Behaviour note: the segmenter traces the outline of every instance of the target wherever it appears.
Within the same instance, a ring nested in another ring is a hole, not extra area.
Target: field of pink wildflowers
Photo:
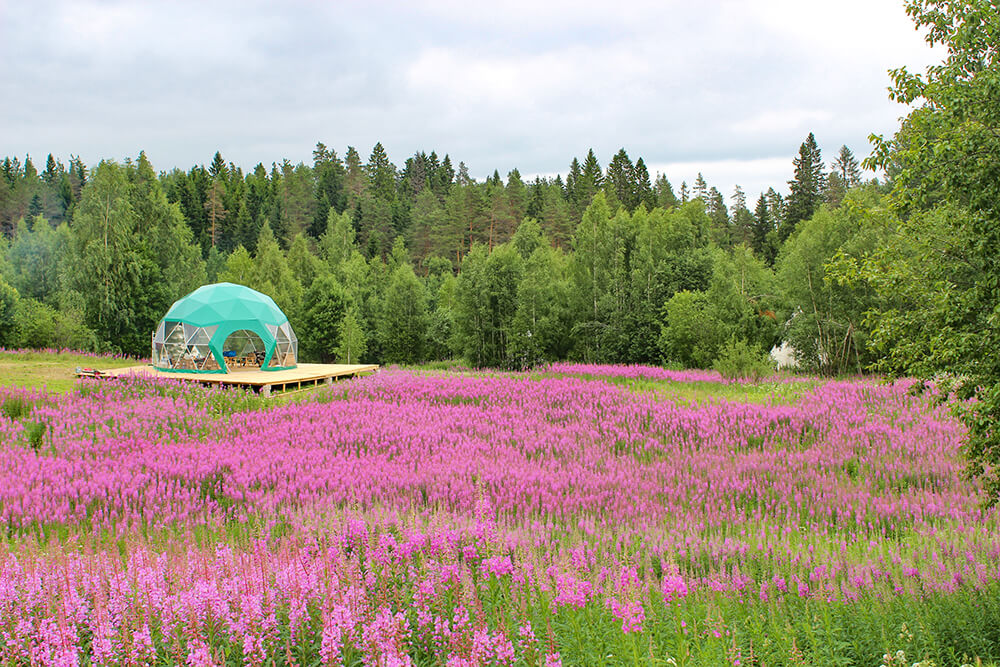
[[[897,653],[953,666],[1000,657],[1000,527],[996,510],[982,511],[976,486],[962,477],[962,427],[943,406],[909,394],[909,383],[809,382],[792,401],[680,403],[668,399],[671,385],[722,385],[714,373],[674,373],[653,368],[561,365],[533,374],[423,373],[395,370],[334,386],[300,400],[271,402],[237,391],[198,388],[164,381],[84,381],[68,395],[0,388],[0,639],[0,665],[106,665],[876,665]],[[632,392],[619,381],[638,378],[663,383],[664,392]]]

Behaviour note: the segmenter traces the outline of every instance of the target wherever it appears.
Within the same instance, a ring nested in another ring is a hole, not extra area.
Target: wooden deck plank
[[[354,376],[362,373],[378,371],[380,366],[376,364],[358,365],[334,364],[309,364],[301,363],[294,369],[271,371],[236,369],[224,374],[179,373],[159,370],[149,365],[102,370],[101,377],[116,377],[126,375],[138,375],[151,376],[213,384],[220,384],[259,387],[305,382],[317,382],[344,376]]]

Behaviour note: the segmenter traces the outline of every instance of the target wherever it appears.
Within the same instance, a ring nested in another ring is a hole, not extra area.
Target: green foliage
[[[338,330],[336,356],[338,363],[356,364],[364,357],[367,347],[367,337],[361,326],[354,307],[348,307],[345,314],[340,323]]]
[[[7,253],[11,282],[21,295],[49,303],[55,303],[61,286],[61,277],[64,271],[63,265],[69,244],[70,230],[64,223],[55,230],[45,218],[35,218],[30,228],[23,220],[19,222],[13,241]]]
[[[536,219],[532,218],[525,218],[518,227],[511,241],[523,259],[527,259],[540,247],[546,243],[542,231],[541,227]]]
[[[896,222],[878,193],[873,190],[854,190],[839,209],[822,208],[811,218],[802,222],[798,230],[782,249],[776,265],[776,272],[788,321],[785,337],[795,348],[797,360],[808,369],[826,373],[860,372],[873,359],[867,347],[867,330],[863,325],[866,313],[880,304],[881,299],[868,280],[855,270],[857,258],[867,256],[884,239],[893,236]]]
[[[326,266],[313,252],[309,241],[304,234],[299,233],[294,238],[287,254],[288,264],[292,274],[305,290],[309,288],[317,277],[328,270]]]
[[[387,286],[379,320],[378,332],[385,361],[389,363],[412,363],[422,360],[427,332],[427,300],[423,286],[408,263],[402,263],[392,272]]]
[[[707,294],[716,315],[732,335],[766,351],[771,349],[778,341],[780,332],[776,313],[778,306],[777,286],[773,272],[744,245],[738,245],[728,253],[718,255],[714,264],[712,277]]]
[[[113,162],[104,161],[94,170],[92,179],[84,189],[73,219],[71,247],[67,272],[68,287],[81,295],[86,325],[97,333],[101,340],[126,353],[136,355],[148,353],[150,331],[169,305],[171,287],[164,279],[162,269],[155,263],[156,255],[139,231],[139,219],[136,209],[147,204],[141,197],[143,191],[130,183],[131,174],[128,168]]]
[[[536,247],[524,264],[523,276],[517,289],[516,312],[512,323],[508,365],[515,368],[530,368],[543,361],[555,361],[566,357],[573,343],[569,333],[572,325],[571,296],[568,261],[562,252],[547,245]]]
[[[17,307],[19,299],[19,295],[16,289],[7,283],[1,275],[0,277],[0,346],[9,346],[16,345],[16,338],[15,327]]]
[[[756,383],[772,374],[775,369],[775,365],[769,354],[758,345],[752,345],[742,339],[732,337],[720,350],[712,366],[726,379],[747,379]]]
[[[725,324],[717,317],[706,293],[683,290],[674,295],[666,304],[664,310],[664,322],[659,339],[659,344],[663,358],[667,362],[681,365],[688,368],[707,368],[711,366],[727,336]]]
[[[320,239],[320,250],[322,259],[326,260],[331,268],[336,267],[348,260],[353,252],[357,249],[355,243],[355,233],[350,215],[345,212],[339,214],[332,207],[327,218],[326,231]]]
[[[251,287],[271,297],[287,316],[294,326],[298,323],[304,290],[301,282],[296,278],[269,225],[265,223],[257,241],[257,250],[254,257]]]
[[[508,244],[496,247],[492,253],[484,246],[476,244],[463,260],[461,273],[456,286],[455,321],[456,345],[468,362],[477,367],[497,367],[505,364],[508,358],[508,343],[514,318],[517,312],[517,289],[523,270],[523,261],[515,248]]]
[[[455,317],[457,278],[451,274],[449,261],[447,274],[442,279],[433,296],[433,305],[429,307],[429,316],[427,334],[427,358],[432,359],[449,359],[462,353],[455,334]]]
[[[822,194],[825,184],[821,154],[811,131],[805,141],[801,144],[798,155],[793,161],[795,169],[793,181],[789,181],[790,191],[784,218],[778,228],[779,239],[784,242],[795,230],[800,222],[811,217],[822,202]]]
[[[316,360],[325,363],[337,357],[339,353],[339,335],[348,301],[344,288],[334,276],[327,274],[316,279],[305,293],[301,322],[298,331],[303,360]]]
[[[979,399],[968,412],[970,473],[981,477],[991,503],[1000,500],[1000,361],[994,353],[1000,346],[1000,225],[1000,51],[1000,17],[995,2],[980,0],[945,2],[938,0],[909,0],[905,7],[930,44],[948,48],[944,63],[930,67],[922,76],[902,68],[892,71],[891,98],[914,108],[891,139],[873,136],[877,149],[865,166],[885,168],[893,177],[892,201],[902,220],[900,234],[886,241],[861,268],[861,274],[875,284],[888,303],[870,316],[874,347],[883,354],[881,369],[897,374],[913,374],[926,378],[962,378],[956,386],[961,396]]]
[[[23,298],[17,302],[12,343],[16,347],[40,349],[47,348],[97,351],[100,347],[95,333],[84,324],[82,312],[73,309],[59,310],[49,305],[30,298]]]

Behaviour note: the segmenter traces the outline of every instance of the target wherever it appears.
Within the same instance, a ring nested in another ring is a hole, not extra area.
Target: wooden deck
[[[319,384],[331,384],[334,378],[351,377],[365,373],[379,371],[379,365],[311,364],[301,363],[294,369],[274,371],[264,371],[257,369],[234,369],[227,373],[181,373],[157,370],[150,365],[126,367],[101,371],[100,377],[115,377],[127,375],[138,375],[153,376],[211,384],[250,387],[266,395],[270,395],[272,391],[292,390]]]

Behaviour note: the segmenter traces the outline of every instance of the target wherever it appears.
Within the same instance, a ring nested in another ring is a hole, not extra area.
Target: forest
[[[227,281],[247,285],[272,296],[289,317],[302,342],[302,360],[407,363],[461,358],[475,367],[523,368],[560,359],[709,368],[726,354],[761,362],[776,343],[790,341],[803,368],[830,373],[863,372],[873,360],[864,318],[879,303],[868,283],[837,272],[850,257],[875,248],[896,226],[887,208],[888,184],[863,180],[858,161],[845,145],[827,167],[811,133],[789,164],[794,176],[784,197],[773,187],[750,203],[739,186],[728,199],[700,175],[676,189],[663,175],[650,176],[642,158],[633,161],[623,147],[603,169],[592,149],[583,160],[572,159],[567,175],[523,181],[517,169],[478,181],[447,155],[418,152],[397,168],[377,143],[366,160],[351,146],[342,157],[318,142],[311,165],[283,162],[245,172],[216,152],[210,165],[157,172],[146,155],[88,166],[75,156],[66,163],[49,155],[41,173],[30,158],[7,157],[0,164],[0,224],[4,233],[0,261],[0,344],[9,347],[62,347],[148,356],[150,331],[172,302],[206,282]]]

